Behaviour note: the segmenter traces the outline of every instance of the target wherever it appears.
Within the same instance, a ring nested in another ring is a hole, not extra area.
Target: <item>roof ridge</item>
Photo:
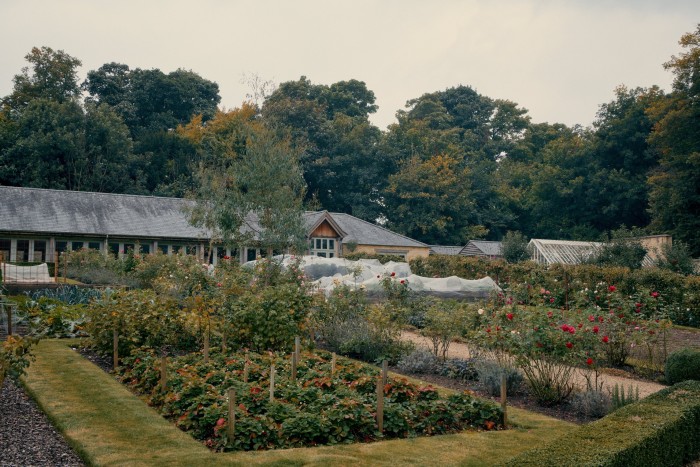
[[[126,197],[147,198],[166,199],[184,201],[189,200],[186,198],[167,196],[143,195],[124,193],[116,193],[74,190],[31,187],[20,187],[16,186],[0,185],[0,189],[6,188],[11,189],[15,189],[31,191],[54,192],[65,194],[66,193],[77,194],[100,195],[113,196]]]

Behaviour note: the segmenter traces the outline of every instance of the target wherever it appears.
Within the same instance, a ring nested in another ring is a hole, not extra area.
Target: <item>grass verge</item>
[[[508,416],[516,428],[498,432],[465,432],[459,434],[372,443],[256,452],[214,454],[175,427],[100,369],[69,348],[77,341],[59,340],[41,341],[36,350],[36,358],[23,382],[27,390],[86,462],[93,465],[349,465],[363,464],[384,465],[406,464],[419,465],[491,465],[500,463],[526,450],[552,440],[575,428],[574,424],[510,407]]]

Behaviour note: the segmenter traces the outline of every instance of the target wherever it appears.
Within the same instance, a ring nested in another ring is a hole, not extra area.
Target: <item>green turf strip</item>
[[[69,347],[77,341],[59,340],[44,340],[36,349],[36,359],[23,379],[25,387],[81,456],[91,465],[249,465],[254,464],[277,465],[406,465],[490,465],[502,462],[528,449],[554,439],[574,428],[572,424],[518,409],[509,409],[509,415],[516,428],[498,432],[465,432],[460,434],[373,443],[258,452],[212,453],[202,445],[175,427],[107,374]]]

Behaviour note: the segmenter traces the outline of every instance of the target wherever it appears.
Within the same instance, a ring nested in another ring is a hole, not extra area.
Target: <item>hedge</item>
[[[528,451],[509,460],[505,465],[512,466],[540,466],[544,465],[569,466],[683,466],[700,457],[700,381],[687,381],[665,389],[638,402],[621,408],[602,419],[579,428],[559,438],[546,446]]]
[[[622,267],[601,267],[593,265],[542,265],[531,261],[511,264],[504,261],[478,257],[432,255],[426,258],[422,257],[410,261],[411,271],[415,274],[426,277],[446,277],[454,275],[466,279],[479,279],[488,275],[506,290],[510,284],[527,283],[553,291],[566,287],[573,291],[590,288],[601,282],[616,286],[621,293],[632,294],[641,290],[658,291],[668,305],[667,311],[674,324],[687,326],[700,327],[700,276],[688,276],[657,268],[645,268],[634,270]]]

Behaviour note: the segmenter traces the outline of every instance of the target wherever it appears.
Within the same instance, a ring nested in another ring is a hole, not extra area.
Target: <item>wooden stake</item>
[[[247,359],[247,357],[244,363],[243,377],[243,381],[246,383],[247,383],[249,378],[249,363]]]
[[[296,352],[292,354],[291,364],[292,368],[291,375],[292,382],[296,382],[297,374],[297,357]]]
[[[505,372],[501,376],[501,405],[503,413],[503,426],[506,427],[507,425],[507,380]]]
[[[227,349],[226,340],[226,334],[224,333],[222,333],[222,344],[221,346],[222,350],[222,354],[226,354]]]
[[[270,370],[270,403],[274,402],[274,397],[275,377],[275,366],[276,365],[272,364]]]
[[[7,317],[7,335],[10,336],[12,335],[12,306],[9,304],[3,304],[3,308],[5,309]]]
[[[298,336],[296,337],[295,338],[295,349],[296,363],[298,364],[300,361],[300,337]]]
[[[331,366],[331,371],[332,375],[335,373],[336,369],[336,353],[332,353]]]
[[[383,433],[383,421],[384,399],[384,386],[381,376],[377,380],[377,386],[376,390],[377,398],[377,411],[376,416],[378,429],[380,433]]]
[[[234,409],[236,405],[236,395],[234,389],[228,389],[228,402],[229,400],[228,409],[228,422],[227,433],[228,443],[231,444],[233,440],[235,432],[235,413]]]
[[[387,360],[383,360],[382,363],[382,368],[381,372],[382,376],[382,384],[386,386],[388,379],[388,364]]]
[[[160,377],[161,379],[160,383],[161,387],[161,390],[165,391],[167,388],[167,358],[168,357],[165,356],[161,357],[161,373]]]
[[[115,328],[113,331],[113,366],[115,371],[117,370],[118,364],[118,332]]]

